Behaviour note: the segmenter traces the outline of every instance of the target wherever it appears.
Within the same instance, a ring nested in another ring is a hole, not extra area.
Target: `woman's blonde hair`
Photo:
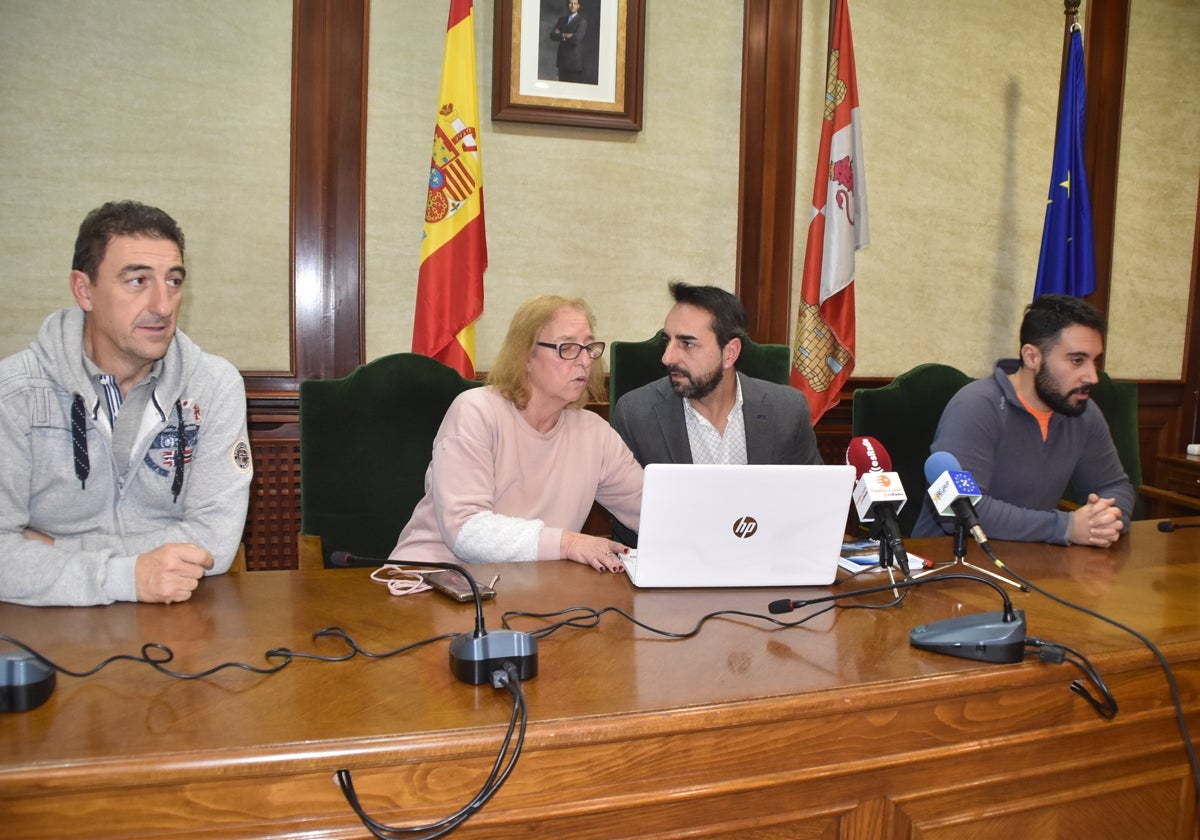
[[[595,331],[595,317],[589,305],[582,299],[547,295],[533,298],[522,304],[514,315],[496,361],[487,377],[487,383],[522,410],[529,404],[530,392],[526,364],[535,350],[539,334],[561,308],[573,308],[584,314],[591,329]],[[606,396],[604,383],[605,367],[602,358],[593,361],[585,391],[571,407],[582,408],[588,401],[603,401]]]

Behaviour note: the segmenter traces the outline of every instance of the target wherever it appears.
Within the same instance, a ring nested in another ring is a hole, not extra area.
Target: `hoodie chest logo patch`
[[[159,475],[165,477],[172,475],[176,466],[180,430],[177,424],[167,426],[156,435],[144,459],[145,465]],[[185,422],[183,432],[183,461],[185,466],[191,464],[198,436],[199,425],[190,425]]]

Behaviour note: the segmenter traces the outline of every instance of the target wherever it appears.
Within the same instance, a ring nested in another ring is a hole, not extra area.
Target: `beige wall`
[[[162,205],[179,219],[189,237],[190,288],[184,329],[245,369],[286,367],[288,144],[291,2],[167,4],[138,0],[0,0],[0,296],[0,355],[24,347],[47,311],[70,302],[65,282],[73,233],[85,211],[110,197],[133,196]],[[958,0],[853,0],[852,11],[864,124],[873,244],[860,257],[858,276],[859,376],[891,376],[921,361],[940,359],[981,375],[995,357],[1012,353],[1021,308],[1032,292],[1049,171],[1061,43],[1061,1],[1023,0],[965,6]],[[647,2],[644,131],[633,133],[491,122],[492,2],[477,0],[477,55],[490,260],[486,313],[479,326],[479,366],[488,368],[516,304],[543,291],[583,295],[595,304],[602,336],[611,340],[644,338],[660,325],[670,277],[734,286],[742,5],[730,0],[695,0],[681,17],[665,4]],[[1118,377],[1179,378],[1200,158],[1200,7],[1194,0],[1142,0],[1133,5],[1111,310],[1110,371]],[[367,357],[409,349],[426,178],[446,19],[446,3],[373,0],[370,26],[367,223]],[[825,5],[809,1],[805,12],[797,207],[807,207],[811,194],[826,34]],[[807,216],[798,212],[794,282],[798,289]]]
[[[585,297],[596,307],[599,334],[607,338],[645,338],[659,328],[667,306],[666,280],[673,277],[710,281],[732,288],[736,250],[741,33],[740,3],[707,0],[673,21],[662,4],[648,3],[644,131],[637,133],[491,122],[492,2],[475,2],[477,54],[489,267],[485,277],[485,314],[477,324],[478,366],[489,368],[516,306],[533,295],[551,293]],[[421,228],[446,22],[445,3],[413,5],[375,2],[372,7],[368,134],[367,257],[367,356],[410,349]]]
[[[291,50],[291,4],[285,0],[207,0],[202,4],[156,2],[152,0],[0,0],[0,301],[0,356],[26,346],[49,311],[72,304],[67,282],[75,235],[85,213],[107,200],[133,198],[165,208],[185,230],[188,277],[181,327],[205,348],[228,357],[244,369],[288,366],[288,211]]]
[[[1193,261],[1191,234],[1195,228],[1200,160],[1200,3],[1195,0],[1159,0],[1132,3],[1130,30],[1130,69],[1125,86],[1110,316],[1109,367],[1127,378],[1179,378],[1188,297],[1186,280]]]
[[[1051,163],[1062,39],[1062,4],[1053,0],[1010,0],[1004,3],[972,4],[967,15],[960,3],[859,3],[852,7],[864,140],[872,243],[857,261],[856,294],[859,324],[856,375],[892,375],[924,361],[946,361],[975,376],[984,374],[999,355],[1014,355],[1021,308],[1032,298]],[[804,78],[811,83],[819,71],[827,12],[807,3]],[[818,127],[811,118],[801,122],[801,176],[796,190],[807,208],[811,200]],[[824,89],[807,83],[802,113],[813,114]],[[797,243],[801,253],[808,219],[798,214]],[[794,296],[799,294],[801,263],[798,258]]]

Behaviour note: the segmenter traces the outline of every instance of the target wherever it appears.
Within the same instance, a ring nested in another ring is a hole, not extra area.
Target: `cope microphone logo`
[[[741,516],[733,522],[732,529],[734,536],[741,539],[745,539],[754,535],[758,530],[758,524],[756,519],[750,516]]]
[[[870,462],[871,466],[869,471],[874,472],[883,471],[873,445],[870,438],[863,438],[862,443]]]

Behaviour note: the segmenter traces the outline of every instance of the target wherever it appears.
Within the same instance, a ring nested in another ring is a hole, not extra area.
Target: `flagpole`
[[[1064,14],[1065,20],[1062,44],[1062,54],[1060,62],[1060,82],[1055,113],[1061,113],[1063,92],[1066,86],[1066,78],[1069,71],[1069,55],[1071,36],[1072,31],[1079,26],[1079,10],[1082,0],[1064,0]],[[1056,124],[1055,142],[1057,146],[1058,138],[1058,131],[1060,127]]]

